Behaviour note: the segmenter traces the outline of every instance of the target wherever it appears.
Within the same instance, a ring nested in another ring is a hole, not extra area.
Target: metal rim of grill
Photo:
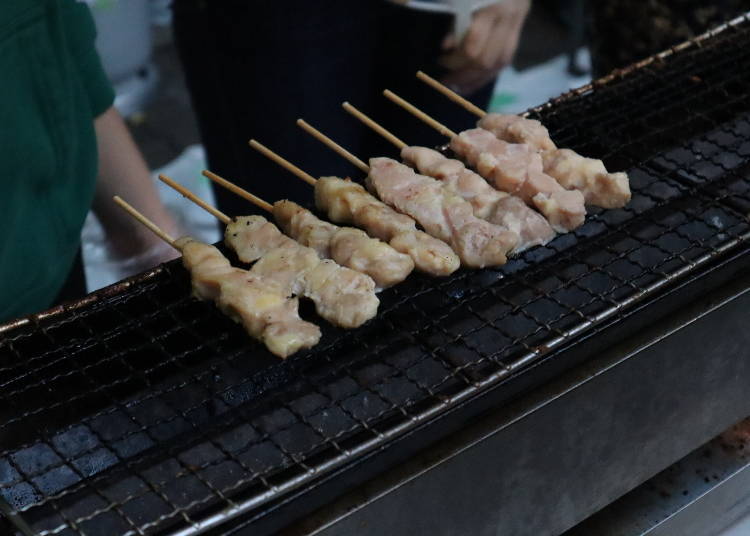
[[[211,306],[188,297],[189,281],[182,267],[173,262],[89,296],[82,301],[0,326],[0,491],[5,515],[22,531],[27,526],[37,534],[197,534],[304,489],[353,461],[428,423],[527,369],[685,277],[700,273],[721,257],[746,249],[750,232],[750,20],[743,16],[716,30],[555,99],[528,112],[545,123],[559,146],[572,148],[630,173],[634,200],[623,210],[593,210],[582,228],[528,251],[498,270],[464,271],[444,280],[417,276],[381,294],[381,309],[376,320],[348,333],[323,325],[324,339],[313,350],[280,363]]]

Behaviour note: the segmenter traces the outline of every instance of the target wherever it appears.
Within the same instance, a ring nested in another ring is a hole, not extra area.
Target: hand
[[[471,26],[458,47],[454,35],[450,34],[444,39],[443,48],[447,53],[441,58],[441,64],[451,71],[443,77],[442,82],[458,92],[466,95],[474,92],[496,77],[500,70],[511,62],[517,48],[523,24],[530,7],[530,0],[504,0],[482,8],[473,14]]]
[[[141,225],[132,220],[124,222],[117,230],[112,230],[106,234],[108,248],[114,263],[119,271],[120,278],[149,269],[157,265],[178,257],[180,253]],[[151,219],[162,229],[176,239],[185,234],[166,209],[162,209],[153,214]]]
[[[138,253],[130,256],[112,259],[111,264],[111,268],[117,276],[118,280],[150,269],[158,265],[174,259],[180,255],[174,248],[160,240],[149,248]]]

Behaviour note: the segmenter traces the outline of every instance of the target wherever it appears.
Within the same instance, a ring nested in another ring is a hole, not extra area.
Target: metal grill
[[[593,210],[584,227],[531,250],[497,270],[461,271],[447,280],[418,276],[382,293],[379,317],[358,330],[344,332],[325,326],[320,346],[280,363],[208,304],[188,298],[188,276],[179,264],[172,263],[94,295],[76,305],[28,318],[0,329],[0,490],[3,511],[19,534],[198,534],[242,515],[251,517],[297,493],[302,493],[340,469],[416,429],[426,430],[434,421],[490,390],[524,376],[537,363],[607,321],[611,322],[682,277],[698,275],[719,258],[746,249],[750,231],[750,21],[741,18],[719,31],[549,102],[530,113],[544,121],[558,144],[604,160],[612,168],[629,170],[634,200],[622,210]]]

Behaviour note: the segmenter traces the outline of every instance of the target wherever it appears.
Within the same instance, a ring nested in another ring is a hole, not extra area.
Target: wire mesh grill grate
[[[196,533],[215,522],[261,505],[379,445],[491,385],[676,279],[747,241],[750,231],[750,23],[743,19],[712,36],[532,111],[546,123],[558,144],[605,160],[609,167],[628,170],[634,195],[626,209],[593,211],[582,228],[513,259],[502,270],[462,271],[442,281],[416,276],[382,294],[379,318],[358,330],[345,333],[326,326],[321,344],[310,352],[279,363],[209,305],[189,298],[185,270],[173,263],[117,293],[104,294],[82,306],[8,327],[0,336],[0,492],[11,512],[18,514],[39,534],[148,534],[170,530]]]

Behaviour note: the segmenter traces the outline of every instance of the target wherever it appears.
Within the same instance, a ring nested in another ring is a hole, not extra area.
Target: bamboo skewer
[[[165,175],[160,173],[159,179],[189,200],[202,208],[214,216],[226,225],[230,223],[232,219],[221,211],[212,206],[192,192],[183,186],[177,183]]]
[[[369,173],[369,166],[357,157],[330,138],[324,135],[312,127],[307,124],[307,128],[303,127],[307,132],[313,135],[316,139],[341,156],[360,169],[365,173]],[[316,131],[319,135],[312,134]]]
[[[254,140],[250,140],[250,145],[262,154],[288,171],[289,171],[298,178],[314,186],[317,184],[317,179],[282,157],[273,151]]]
[[[452,101],[458,104],[471,113],[476,115],[481,118],[485,116],[488,113],[457,93],[422,71],[417,71],[416,77],[445,96]]]
[[[408,145],[382,126],[347,102],[343,103],[343,108],[370,128],[390,142],[400,150],[408,146]]]
[[[408,145],[392,133],[366,115],[348,102],[343,102],[342,106],[346,111],[362,122],[367,126],[385,138],[399,149],[402,149]]]
[[[362,171],[366,173],[369,171],[369,166],[363,161],[344,148],[302,119],[298,119],[296,124],[319,141],[346,159],[357,167]]]
[[[446,126],[436,120],[427,114],[386,88],[383,93],[387,98],[413,115],[418,118],[443,135],[449,138],[457,137],[457,134]]]
[[[134,218],[145,226],[161,239],[178,251],[182,250],[177,246],[174,238],[141,213],[131,205],[125,201],[120,196],[116,195],[112,197],[115,203],[116,203]]]
[[[249,142],[250,146],[258,151],[262,154],[289,171],[296,176],[309,184],[314,186],[317,181],[314,177],[293,164],[268,148],[252,138]]]
[[[250,202],[256,206],[270,213],[273,213],[273,205],[270,203],[216,174],[208,170],[204,170],[202,173],[203,175],[226,189]]]

